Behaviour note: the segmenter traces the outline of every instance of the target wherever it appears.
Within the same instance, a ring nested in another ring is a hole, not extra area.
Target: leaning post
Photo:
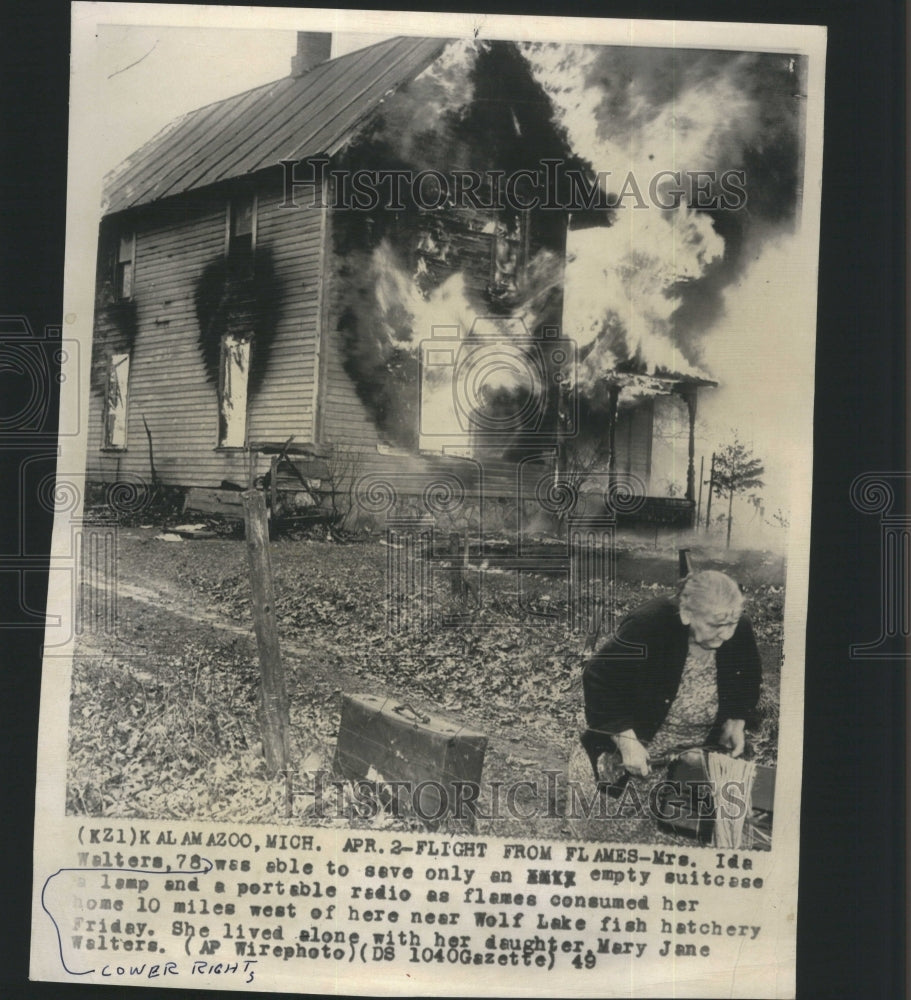
[[[289,756],[289,736],[290,720],[289,705],[280,651],[275,609],[272,569],[268,540],[268,525],[264,493],[258,490],[247,490],[242,493],[245,521],[245,531],[253,604],[254,621],[260,665],[260,690],[258,704],[258,712],[267,769],[271,777],[281,771],[287,771]]]
[[[713,452],[712,456],[708,495],[707,502],[705,529],[707,534],[710,529],[710,525],[712,498],[714,490],[715,478],[715,472],[716,454]]]

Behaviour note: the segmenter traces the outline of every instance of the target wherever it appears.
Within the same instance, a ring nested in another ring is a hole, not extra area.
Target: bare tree
[[[360,475],[363,455],[355,448],[347,445],[333,444],[326,458],[328,472],[327,481],[329,488],[332,512],[331,523],[338,530],[348,529],[354,504],[354,487]]]
[[[558,502],[553,513],[561,528],[565,527],[566,518],[575,506],[570,499],[579,497],[582,492],[582,488],[594,475],[607,469],[610,456],[610,448],[608,442],[601,437],[564,442],[559,464],[555,469],[555,486],[559,486],[559,491],[568,490],[565,504]]]

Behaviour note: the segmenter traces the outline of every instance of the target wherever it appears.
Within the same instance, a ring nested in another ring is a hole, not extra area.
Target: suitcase
[[[343,695],[335,761],[335,771],[346,779],[373,783],[387,799],[394,795],[399,815],[414,815],[431,829],[436,829],[445,816],[462,823],[470,830],[475,830],[477,798],[488,740],[485,735],[466,729],[447,719],[419,712],[409,705],[375,695]],[[409,784],[389,789],[390,782],[405,782]]]

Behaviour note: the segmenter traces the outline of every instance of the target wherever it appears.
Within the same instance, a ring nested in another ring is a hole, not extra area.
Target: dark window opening
[[[228,254],[234,256],[251,255],[255,245],[256,215],[256,208],[255,195],[242,195],[232,199],[229,208]]]
[[[506,298],[518,294],[523,284],[528,259],[528,240],[529,234],[528,213],[524,212],[511,218],[499,217],[494,221],[491,245],[491,267],[489,291],[494,298]]]
[[[115,284],[117,299],[131,299],[133,291],[134,259],[135,251],[135,238],[133,234],[120,236],[116,263]]]

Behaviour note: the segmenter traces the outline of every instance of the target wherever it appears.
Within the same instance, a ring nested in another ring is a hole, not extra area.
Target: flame
[[[796,119],[780,57],[773,54],[624,47],[534,44],[525,50],[536,79],[551,97],[572,144],[600,172],[608,172],[606,187],[621,200],[612,229],[571,233],[566,288],[566,335],[592,347],[579,378],[582,386],[594,379],[599,371],[635,357],[649,371],[702,375],[697,366],[700,340],[723,313],[722,288],[742,271],[771,230],[793,211],[797,194],[786,185]],[[687,208],[695,204],[693,172],[741,170],[749,162],[749,208],[730,220],[740,239],[732,248],[717,232],[709,214]],[[686,286],[698,283],[706,308],[675,316]],[[649,207],[642,207],[628,184],[631,177]],[[749,259],[742,249],[749,239],[756,251]],[[674,189],[679,190],[677,209],[662,207],[671,204]],[[665,170],[679,175],[654,181]]]
[[[543,44],[522,47],[533,75],[552,101],[557,122],[566,131],[559,148],[588,159],[597,173],[608,171],[607,191],[626,195],[608,227],[568,231],[565,263],[554,238],[507,286],[507,295],[494,295],[496,312],[522,287],[511,321],[483,316],[478,274],[449,273],[459,255],[447,251],[445,212],[427,232],[381,227],[367,240],[355,234],[341,252],[350,289],[338,299],[340,309],[358,313],[348,366],[378,425],[412,446],[413,438],[402,429],[413,419],[422,344],[433,338],[464,345],[485,320],[483,336],[499,340],[500,364],[489,367],[486,392],[543,392],[540,380],[521,365],[525,332],[556,321],[546,310],[558,303],[554,288],[563,291],[563,335],[576,341],[580,359],[576,387],[595,413],[604,396],[603,375],[612,370],[651,375],[703,376],[700,341],[724,313],[726,288],[742,276],[772,234],[794,218],[798,201],[799,141],[792,82],[779,54]],[[410,84],[386,100],[361,153],[367,166],[391,148],[396,163],[439,169],[499,165],[501,160],[533,169],[541,147],[510,138],[504,150],[473,143],[476,114],[504,91],[484,43],[458,42]],[[457,427],[456,396],[465,392],[464,375],[443,365],[438,371],[421,373],[422,447],[434,446],[425,438]],[[749,210],[723,214],[696,210],[686,171],[741,169],[748,164]],[[666,176],[656,193],[670,205],[668,186],[683,188],[672,208],[659,205],[651,179],[663,171],[680,172],[681,182]],[[629,404],[663,389],[643,383],[624,386],[621,403]],[[627,194],[631,176],[649,207],[635,207],[638,199]],[[489,219],[472,230],[495,238],[497,223]],[[516,109],[509,107],[513,131],[532,130],[527,114],[517,130]],[[372,391],[388,372],[389,392]],[[493,136],[503,131],[502,121],[491,115]]]
[[[611,227],[574,231],[568,233],[564,333],[582,348],[591,348],[579,370],[579,387],[585,391],[603,372],[635,357],[647,371],[703,375],[677,341],[672,316],[680,304],[681,283],[701,279],[708,265],[724,256],[724,240],[715,233],[709,216],[690,210],[684,200],[676,209],[632,208],[633,197]],[[533,70],[558,107],[558,115],[572,142],[599,170],[610,170],[620,188],[631,174],[640,189],[647,192],[650,179],[660,170],[705,169],[715,161],[719,122],[705,117],[705,107],[716,107],[718,119],[745,113],[745,100],[730,93],[729,79],[712,79],[695,86],[670,105],[656,108],[632,77],[628,83],[625,128],[604,137],[592,126],[602,118],[603,88],[588,84],[600,50],[579,46],[544,46],[529,55]],[[658,187],[661,194],[673,180],[668,178]]]
[[[585,359],[579,370],[579,387],[590,387],[599,375],[630,359],[639,358],[646,371],[696,375],[704,374],[685,357],[673,335],[673,315],[680,302],[678,291],[682,283],[701,277],[708,265],[722,255],[725,242],[715,233],[707,216],[691,211],[682,205],[672,212],[629,212],[621,215],[616,225],[568,232],[564,319],[564,335],[574,340]]]
[[[456,272],[428,295],[423,294],[413,274],[407,271],[389,241],[384,238],[373,251],[370,265],[375,283],[378,319],[386,336],[395,346],[417,353],[422,339],[432,337],[436,328],[455,327],[470,328],[475,316],[466,294],[464,273]]]
[[[454,274],[434,290],[424,293],[414,274],[408,272],[388,240],[384,240],[373,250],[370,266],[376,294],[376,318],[383,336],[395,347],[419,358],[423,349],[458,349],[461,345],[476,346],[473,364],[460,363],[455,353],[453,367],[422,368],[421,395],[421,428],[431,439],[422,443],[422,447],[433,448],[432,435],[450,435],[459,428],[454,397],[490,404],[497,392],[520,393],[538,397],[544,391],[541,372],[527,361],[527,344],[536,326],[543,299],[561,278],[556,255],[542,249],[527,267],[527,292],[511,316],[494,316],[479,313],[471,304],[462,271]],[[482,386],[470,384],[483,371]]]

